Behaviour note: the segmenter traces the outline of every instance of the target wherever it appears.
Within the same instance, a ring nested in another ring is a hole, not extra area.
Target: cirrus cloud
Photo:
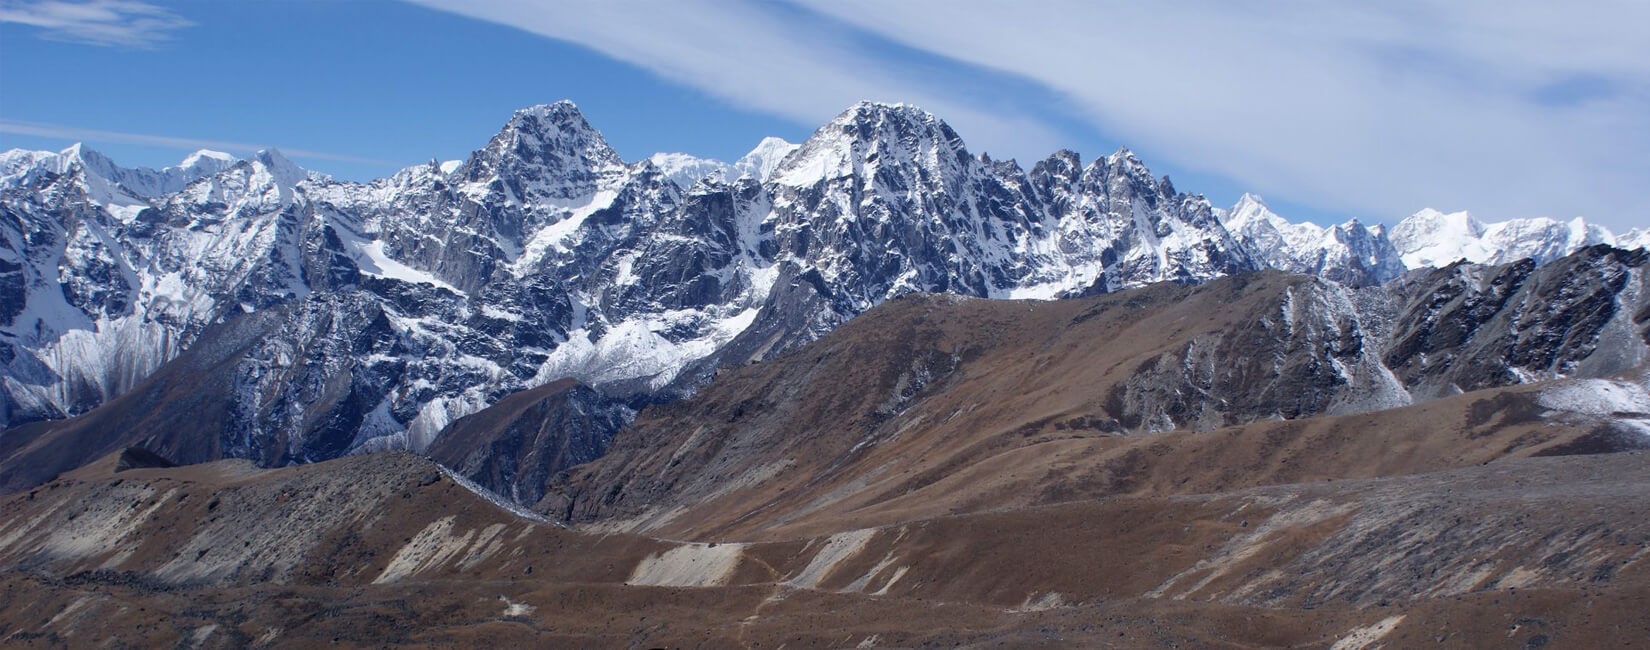
[[[63,0],[8,0],[0,3],[0,22],[21,24],[39,28],[43,38],[101,46],[116,46],[138,48],[150,48],[170,40],[174,31],[190,26],[194,23],[162,7],[135,0],[87,0],[78,2]]]

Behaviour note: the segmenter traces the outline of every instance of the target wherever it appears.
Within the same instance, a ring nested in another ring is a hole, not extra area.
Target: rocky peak
[[[1045,179],[1058,179],[1067,183],[1075,182],[1080,176],[1082,171],[1080,154],[1067,148],[1056,152],[1033,166],[1031,174],[1034,181],[1041,181]]]
[[[878,130],[896,133],[907,133],[919,131],[930,131],[944,134],[950,140],[961,140],[954,131],[942,120],[933,114],[916,106],[900,103],[862,102],[850,107],[836,117],[822,130],[835,129],[857,131],[861,140],[873,139],[869,136]]]
[[[625,167],[623,161],[590,124],[574,104],[565,100],[552,104],[534,106],[516,111],[501,130],[456,172],[457,179],[471,187],[472,193],[500,192],[517,203],[548,199],[571,199],[588,194],[605,182],[623,176]]]
[[[1115,151],[1098,161],[1104,162],[1105,168],[1121,175],[1130,175],[1130,177],[1152,177],[1152,171],[1145,167],[1145,163],[1128,147],[1118,147]]]
[[[932,114],[912,105],[860,102],[837,116],[817,131],[775,169],[773,179],[783,185],[806,187],[818,182],[854,176],[869,178],[885,168],[894,169],[899,175],[916,174],[923,180],[930,182],[954,175],[975,162],[958,134],[947,124]]]
[[[1155,211],[1161,201],[1174,198],[1174,187],[1155,178],[1147,166],[1129,149],[1121,147],[1110,155],[1092,162],[1084,171],[1082,183],[1085,190],[1099,196],[1122,200],[1139,200]]]

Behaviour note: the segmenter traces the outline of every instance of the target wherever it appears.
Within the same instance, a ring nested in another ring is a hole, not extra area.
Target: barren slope
[[[1368,364],[1374,342],[1353,312],[1304,307],[1311,300],[1334,300],[1342,290],[1305,277],[1263,273],[1216,280],[1196,288],[1166,285],[1090,299],[1052,302],[1007,302],[919,296],[890,302],[806,347],[761,364],[728,369],[693,399],[647,410],[615,439],[609,455],[568,472],[540,505],[541,510],[591,527],[706,539],[773,539],[946,515],[1121,494],[1190,494],[1280,483],[1427,472],[1534,454],[1617,450],[1645,445],[1644,435],[1614,432],[1610,414],[1570,414],[1541,402],[1549,383],[1483,391],[1398,409],[1308,419],[1324,412],[1363,410],[1380,373]],[[1156,422],[1181,429],[1147,436]]]
[[[1441,642],[1458,647],[1490,640],[1575,647],[1643,643],[1650,635],[1642,610],[1650,596],[1650,527],[1641,513],[1650,485],[1650,453],[1524,459],[1422,476],[1286,485],[1209,495],[1120,497],[941,518],[765,543],[688,543],[564,530],[495,508],[424,461],[405,455],[373,455],[279,470],[258,470],[240,461],[116,470],[134,460],[114,457],[0,503],[0,641],[15,647],[148,646],[236,647],[533,644],[618,647],[1071,646],[1322,647],[1364,638],[1402,647]]]

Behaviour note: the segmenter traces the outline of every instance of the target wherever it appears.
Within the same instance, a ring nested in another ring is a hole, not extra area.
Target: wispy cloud
[[[164,147],[187,151],[210,149],[245,155],[264,149],[277,148],[269,145],[252,144],[239,142],[112,131],[0,119],[0,133],[61,139],[94,143],[113,143]],[[285,155],[291,157],[395,167],[397,163],[355,156],[302,149],[278,148]]]
[[[170,40],[175,31],[189,26],[193,23],[162,7],[134,0],[86,0],[78,2],[62,0],[4,0],[0,5],[0,21],[33,26],[42,29],[41,36],[49,39],[103,46],[143,48],[153,47]]]
[[[1147,158],[1224,177],[1236,186],[1332,212],[1391,220],[1424,206],[1471,209],[1489,218],[1581,214],[1618,227],[1644,225],[1642,188],[1650,186],[1650,39],[1644,38],[1650,4],[1635,0],[1564,3],[1494,0],[1409,0],[1348,4],[1289,0],[1267,3],[1190,0],[1145,3],[1049,0],[1033,3],[974,0],[849,0],[612,2],[579,0],[548,5],[528,0],[409,0],[415,3],[576,43],[739,105],[813,124],[857,99],[902,100],[920,104],[952,122],[974,148],[1015,155],[1056,149],[1069,110],[1097,133],[1134,148]],[[989,92],[952,88],[911,62],[910,50],[967,67],[984,68],[1048,92],[1063,105],[1043,112],[1007,109]],[[868,41],[896,42],[909,50],[862,47]]]

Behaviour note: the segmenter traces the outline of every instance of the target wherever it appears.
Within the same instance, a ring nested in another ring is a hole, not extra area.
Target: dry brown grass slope
[[[1283,322],[1280,312],[1323,286],[1311,278],[1266,272],[1189,287],[1168,285],[1083,300],[1043,302],[964,300],[939,295],[888,302],[811,345],[767,362],[724,370],[714,383],[690,400],[646,410],[601,459],[568,472],[553,488],[540,509],[593,528],[712,540],[782,539],[933,517],[1113,496],[1195,494],[1264,485],[1429,472],[1570,448],[1605,424],[1584,418],[1557,419],[1536,403],[1541,385],[1484,391],[1393,410],[1277,421],[1276,417],[1334,410],[1336,394],[1357,394],[1359,388],[1323,375],[1338,360],[1362,356],[1357,327],[1328,323]],[[1147,436],[1136,403],[1149,403],[1189,427]]]

